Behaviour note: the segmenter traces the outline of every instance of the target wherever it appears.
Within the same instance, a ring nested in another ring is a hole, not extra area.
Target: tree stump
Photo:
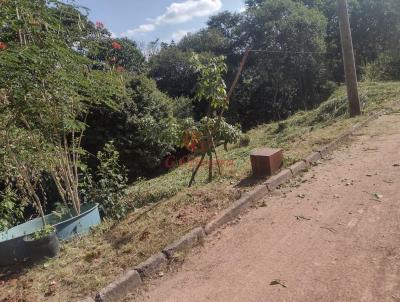
[[[271,176],[281,168],[283,164],[283,154],[282,149],[263,148],[253,151],[250,155],[252,167],[253,175],[258,176]]]

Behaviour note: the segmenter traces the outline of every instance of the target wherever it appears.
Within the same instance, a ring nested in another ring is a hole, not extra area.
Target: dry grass
[[[218,178],[211,184],[205,183],[207,173],[206,168],[202,168],[196,185],[190,189],[186,188],[190,175],[190,169],[187,165],[155,179],[136,183],[129,190],[128,199],[131,204],[140,205],[147,205],[132,213],[121,223],[105,222],[90,235],[64,244],[59,257],[43,263],[23,268],[15,267],[0,270],[0,293],[0,301],[6,297],[22,298],[22,301],[74,301],[93,293],[111,281],[126,269],[131,268],[196,226],[202,225],[240,196],[244,190],[248,190],[255,182],[247,181],[250,174],[249,153],[255,148],[262,146],[279,147],[285,149],[285,164],[289,165],[305,156],[312,150],[332,140],[355,123],[366,118],[349,119],[345,116],[346,102],[344,89],[340,89],[327,101],[314,111],[298,113],[284,122],[264,125],[252,130],[247,134],[252,138],[248,147],[231,146],[228,152],[219,151],[221,159],[234,161],[234,167],[225,167],[223,177]],[[400,83],[365,83],[360,86],[365,112],[375,111],[384,108],[391,108],[394,102],[400,103]]]

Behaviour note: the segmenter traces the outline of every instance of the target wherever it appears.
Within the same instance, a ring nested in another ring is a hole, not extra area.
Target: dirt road
[[[141,295],[132,297],[130,301],[180,301],[184,302],[211,301],[237,302],[284,301],[400,301],[400,114],[380,117],[357,135],[351,145],[334,153],[331,159],[326,160],[283,189],[264,199],[264,206],[253,209],[242,217],[241,221],[218,232],[206,240],[205,245],[191,253],[181,269],[151,282]]]

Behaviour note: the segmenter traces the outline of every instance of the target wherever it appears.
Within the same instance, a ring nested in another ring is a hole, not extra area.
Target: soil
[[[400,301],[400,179],[400,114],[385,115],[373,122],[354,137],[350,145],[342,147],[329,158],[283,188],[268,196],[235,223],[207,238],[203,246],[190,252],[187,259],[177,271],[161,274],[159,278],[150,281],[142,292],[131,297],[128,301],[191,301],[227,301],[231,302],[290,301]]]

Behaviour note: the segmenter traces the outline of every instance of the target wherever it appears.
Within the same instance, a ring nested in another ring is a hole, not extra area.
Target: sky
[[[179,41],[187,32],[194,32],[203,27],[204,27],[209,17],[225,10],[232,11],[239,11],[243,9],[244,5],[244,0],[75,0],[76,4],[86,7],[90,9],[89,18],[94,22],[99,21],[103,23],[115,37],[128,37],[134,40],[147,43],[157,39],[168,42],[172,40]]]

